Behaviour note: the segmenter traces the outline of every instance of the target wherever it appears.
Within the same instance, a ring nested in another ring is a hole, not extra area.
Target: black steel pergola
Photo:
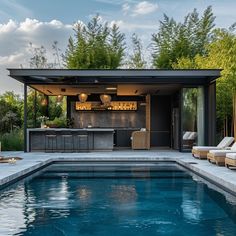
[[[136,69],[97,70],[87,70],[55,69],[15,69],[9,68],[10,76],[11,77],[24,84],[24,136],[25,147],[26,149],[27,121],[27,88],[36,85],[80,85],[87,84],[87,85],[98,84],[171,84],[179,85],[185,87],[203,86],[205,94],[205,123],[207,131],[205,137],[207,141],[207,144],[214,144],[215,140],[216,118],[216,106],[215,85],[216,79],[220,77],[220,69],[202,69],[168,70],[144,69],[140,70]]]

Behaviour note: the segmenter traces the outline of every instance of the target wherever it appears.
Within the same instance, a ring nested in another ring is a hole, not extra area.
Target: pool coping
[[[44,155],[44,160],[38,161],[33,161],[25,160],[25,165],[20,166],[19,170],[16,170],[17,165],[1,164],[0,167],[0,173],[1,171],[1,166],[4,165],[9,171],[5,176],[0,174],[0,189],[13,183],[55,162],[75,161],[78,162],[119,162],[151,162],[156,161],[175,162],[191,171],[197,175],[217,186],[226,191],[236,196],[236,172],[228,169],[224,167],[220,167],[210,164],[206,161],[194,159],[188,154],[180,154],[176,157],[165,157],[164,152],[162,152],[162,156],[150,156],[146,155],[145,157],[135,156],[136,155],[124,157],[126,156],[119,157],[118,152],[116,157],[106,157],[102,158],[101,156],[97,157],[82,155],[79,157],[67,157],[70,155],[61,155],[61,157],[56,157],[52,155],[51,157],[45,157]],[[24,160],[20,161],[24,163]],[[234,177],[232,180],[232,176]],[[168,154],[165,155],[168,156]]]

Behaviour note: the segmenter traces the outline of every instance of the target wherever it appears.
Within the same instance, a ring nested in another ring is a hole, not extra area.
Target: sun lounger
[[[230,153],[226,154],[225,162],[225,166],[228,168],[232,167],[236,167],[236,153]]]
[[[210,162],[221,166],[226,164],[225,163],[226,154],[231,153],[236,153],[236,142],[235,142],[232,147],[228,148],[230,149],[220,150],[210,150],[208,154],[207,153],[207,158],[209,162]]]
[[[187,131],[186,131],[183,136],[183,147],[189,149],[191,149],[196,141],[197,136],[197,132]]]
[[[207,159],[207,155],[210,150],[216,150],[223,149],[230,146],[233,143],[234,139],[233,137],[224,137],[220,143],[216,146],[193,146],[192,151],[193,158],[194,157],[201,159]]]

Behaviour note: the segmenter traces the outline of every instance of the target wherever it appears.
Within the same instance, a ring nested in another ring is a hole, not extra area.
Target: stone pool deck
[[[205,160],[194,159],[190,153],[182,153],[171,150],[151,150],[147,151],[119,150],[120,151],[106,152],[75,153],[35,153],[13,152],[1,152],[0,155],[7,157],[8,156],[14,157],[15,156],[24,158],[22,160],[17,162],[16,164],[0,163],[0,188],[5,185],[29,173],[54,161],[127,161],[133,161],[131,162],[140,161],[174,161],[189,169],[208,180],[214,183],[220,187],[236,195],[236,170],[230,170],[224,167],[220,167],[212,164]]]

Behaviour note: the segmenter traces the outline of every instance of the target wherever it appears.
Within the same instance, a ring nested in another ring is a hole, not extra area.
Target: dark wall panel
[[[130,147],[131,143],[130,138],[133,131],[138,130],[145,127],[145,106],[141,106],[139,100],[138,105],[138,111],[104,111],[106,110],[100,111],[75,111],[75,101],[67,100],[70,105],[68,111],[68,117],[73,118],[74,122],[73,128],[82,128],[87,127],[90,123],[94,127],[111,128],[115,129],[114,139],[115,146],[120,147]]]
[[[152,96],[151,99],[151,146],[166,146],[170,147],[171,141],[171,100],[170,96]]]
[[[75,102],[71,102],[71,116],[74,120],[74,128],[82,128],[86,127],[90,124],[94,127],[115,128],[140,128],[145,127],[145,106],[140,106],[140,103],[138,103],[138,110],[136,111],[119,111],[121,112],[115,111],[89,111],[85,112],[77,111],[75,109]]]

